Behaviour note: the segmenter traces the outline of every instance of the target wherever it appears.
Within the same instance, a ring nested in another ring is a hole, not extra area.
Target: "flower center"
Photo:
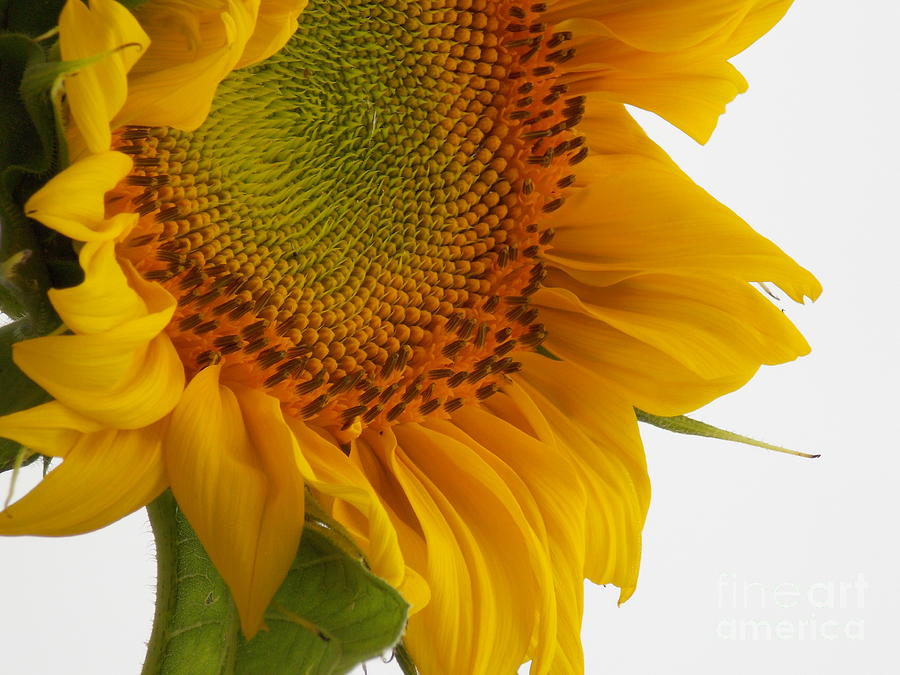
[[[573,181],[570,168],[588,153],[572,129],[584,109],[557,81],[559,63],[571,58],[567,33],[553,33],[539,18],[545,7],[487,0],[398,0],[379,3],[312,0],[302,15],[300,28],[283,50],[264,63],[234,73],[220,85],[208,121],[192,134],[169,128],[125,127],[117,133],[116,148],[135,157],[134,172],[111,200],[128,199],[142,217],[121,251],[147,277],[167,287],[180,301],[168,331],[189,371],[222,361],[231,377],[268,390],[294,414],[327,426],[412,420],[494,394],[503,375],[518,370],[515,351],[535,348],[546,334],[528,300],[547,272],[537,258],[554,234],[539,226],[543,215],[561,206],[561,191]]]

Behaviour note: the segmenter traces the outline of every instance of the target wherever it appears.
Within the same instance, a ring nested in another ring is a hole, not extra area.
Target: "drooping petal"
[[[610,32],[626,43],[642,50],[657,52],[670,52],[685,49],[700,43],[745,15],[753,4],[753,0],[605,0],[599,3],[592,0],[559,0],[550,6],[546,15],[547,21],[558,21],[577,16],[598,21],[607,26]]]
[[[349,459],[334,442],[330,442],[300,420],[286,416],[286,421],[299,444],[301,455],[308,464],[308,469],[303,472],[308,485],[319,492],[351,506],[363,516],[366,524],[365,529],[353,527],[356,538],[364,542],[367,559],[376,573],[395,587],[402,585],[406,572],[405,566],[394,526],[373,488],[359,469]],[[343,511],[344,517],[339,519],[348,526],[354,520]]]
[[[541,316],[549,331],[546,345],[553,354],[591,370],[623,398],[638,408],[663,416],[683,414],[741,386],[757,371],[757,366],[719,378],[710,380],[701,377],[674,358],[647,344],[588,316],[574,308],[566,309],[542,306]]]
[[[389,519],[398,541],[406,567],[404,580],[397,588],[410,605],[410,617],[430,603],[432,593],[428,580],[427,546],[417,518],[402,487],[390,471],[387,459],[396,453],[396,436],[388,429],[382,434],[371,434],[366,437],[358,437],[352,442],[349,459],[365,478],[366,483],[372,487]],[[362,529],[353,525],[357,518],[355,513],[341,506],[341,502],[337,500],[333,514],[339,521],[361,533]],[[377,546],[377,542],[370,543],[363,537],[363,550],[371,550],[373,544]]]
[[[633,74],[619,71],[574,73],[565,78],[571,94],[585,94],[601,90],[606,98],[655,112],[690,136],[699,143],[706,143],[711,136],[719,117],[725,112],[725,105],[747,90],[748,84],[738,70],[727,62],[715,60],[709,63],[685,67],[674,73]]]
[[[115,125],[136,124],[173,127],[192,131],[201,125],[208,115],[217,86],[237,65],[253,32],[260,0],[208,0],[195,4],[174,0],[156,0],[136,7],[135,13],[151,39],[151,47],[130,74],[128,99],[120,114],[116,118]]]
[[[132,169],[132,160],[123,153],[108,151],[91,155],[73,164],[52,178],[25,203],[25,214],[75,241],[93,241],[115,239],[137,222],[137,213],[122,213],[108,219],[105,216],[104,194],[115,187]]]
[[[521,357],[525,367],[517,379],[519,386],[506,387],[506,392],[527,419],[541,418],[538,428],[550,429],[560,448],[577,466],[579,476],[588,493],[586,575],[597,583],[613,583],[622,589],[621,601],[627,599],[635,588],[641,553],[641,532],[649,504],[650,488],[645,459],[633,409],[628,401],[609,389],[605,381],[573,363],[555,361],[536,354],[526,354]]]
[[[582,673],[583,667],[580,637],[585,556],[585,517],[589,505],[576,467],[561,448],[528,435],[524,430],[480,407],[466,405],[453,415],[452,423],[434,422],[433,427],[466,443],[501,476],[522,507],[543,544],[552,569],[552,588],[542,589],[554,596],[545,600],[546,606],[541,613],[543,628],[536,635],[536,645],[532,653],[532,673]]]
[[[296,442],[284,423],[280,410],[266,395],[237,387],[238,394],[219,382],[221,366],[211,366],[199,372],[187,386],[181,400],[172,413],[164,447],[166,468],[174,495],[216,567],[228,585],[237,606],[244,635],[251,638],[261,627],[264,613],[274,592],[282,582],[295,555],[303,522],[302,484],[295,460]]]
[[[267,479],[266,498],[256,548],[256,561],[247,594],[247,603],[252,607],[255,602],[266,603],[273,597],[296,555],[304,524],[305,502],[304,480],[297,465],[300,449],[292,431],[285,422],[278,400],[256,389],[234,387],[250,441],[259,458],[261,467]]]
[[[0,535],[38,535],[61,536],[85,533],[105,526],[129,514],[153,500],[166,488],[166,478],[162,460],[161,442],[165,423],[158,423],[141,429],[124,431],[108,429],[79,435],[77,440],[67,452],[61,465],[53,470],[31,491],[0,514]],[[56,439],[41,438],[40,442],[55,443]]]
[[[409,461],[398,448],[393,432],[388,429],[382,434],[363,435],[359,445],[373,450],[396,485],[394,490],[379,492],[383,499],[395,506],[392,511],[399,522],[405,522],[396,514],[410,508],[415,526],[396,527],[406,557],[428,584],[431,594],[429,604],[409,619],[406,639],[416,664],[424,672],[479,672],[472,669],[474,641],[478,640],[475,616],[478,611],[477,578],[483,571],[483,564],[471,534],[458,520],[445,500],[435,497],[426,478],[412,468]]]
[[[428,548],[428,572],[426,576],[432,591],[431,603],[410,620],[411,646],[439,639],[443,643],[429,654],[414,651],[414,659],[423,661],[423,668],[453,672],[510,672],[522,662],[528,651],[538,613],[543,606],[541,583],[553,584],[534,563],[541,548],[516,499],[500,477],[470,448],[456,439],[415,424],[403,424],[394,428],[399,445],[390,468],[407,495],[422,528]],[[458,556],[471,585],[471,600],[459,594],[459,584],[447,585],[446,558]],[[472,626],[464,626],[460,620],[470,613]],[[512,615],[518,618],[515,622],[505,620]]]
[[[84,59],[104,54],[103,58],[82,68],[66,79],[66,93],[70,110],[87,147],[94,153],[108,151],[111,142],[110,122],[124,104],[127,96],[126,74],[146,50],[150,40],[133,15],[121,4],[113,0],[91,0],[90,7],[80,0],[68,0],[60,14],[59,23],[61,56],[64,61]]]

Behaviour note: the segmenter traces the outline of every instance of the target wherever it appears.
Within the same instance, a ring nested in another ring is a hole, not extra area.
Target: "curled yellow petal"
[[[580,661],[581,648],[580,637],[585,538],[586,495],[574,465],[556,446],[542,442],[495,414],[477,406],[465,406],[453,415],[452,423],[434,421],[429,426],[467,444],[500,476],[526,514],[542,548],[542,554],[533,556],[531,564],[540,570],[545,560],[550,566],[549,581],[542,587],[544,607],[540,610],[541,623],[536,628],[530,653],[533,673],[568,672],[562,665],[568,657]],[[571,651],[567,657],[560,652],[563,645]]]
[[[184,386],[184,367],[168,336],[162,332],[172,316],[175,299],[159,286],[136,278],[137,274],[132,271],[132,286],[142,291],[148,309],[144,314],[124,321],[103,331],[84,334],[48,336],[20,342],[13,345],[13,360],[26,374],[60,402],[79,413],[113,428],[134,429],[148,425],[169,413],[180,397]],[[68,308],[64,305],[60,308],[65,315]]]
[[[147,314],[147,305],[139,294],[130,286],[120,263],[116,256],[115,242],[107,240],[86,243],[79,254],[79,261],[85,275],[84,281],[79,285],[64,289],[50,289],[48,293],[50,299],[66,326],[77,333],[88,334],[104,333],[116,327]]]
[[[304,524],[305,501],[304,479],[296,464],[300,448],[281,411],[279,401],[258,390],[240,387],[234,388],[250,443],[258,456],[259,465],[266,477],[266,496],[256,546],[254,568],[250,576],[245,602],[247,607],[242,618],[245,635],[251,637],[254,631],[253,614],[260,605],[264,609],[277,590],[296,555]]]
[[[588,495],[586,539],[585,574],[596,583],[613,583],[621,588],[620,602],[626,600],[633,592],[636,584],[641,552],[641,533],[649,504],[650,490],[646,462],[631,403],[607,387],[605,380],[574,364],[556,361],[534,354],[528,354],[522,359],[527,366],[517,378],[517,384],[506,389],[515,406],[531,417],[539,415],[556,442],[560,452],[573,462],[580,480]]]
[[[750,0],[605,0],[599,3],[592,0],[560,0],[549,7],[545,18],[550,21],[557,21],[576,16],[594,20],[606,26],[611,33],[627,44],[646,51],[669,52],[687,48],[701,43],[717,32],[727,28],[746,15],[754,1]]]
[[[308,463],[303,471],[308,485],[319,492],[353,507],[365,518],[365,531],[349,526],[354,535],[365,542],[364,550],[373,569],[377,574],[396,587],[402,585],[407,572],[394,527],[376,493],[363,474],[335,444],[327,440],[301,421],[287,416],[285,420],[292,431],[299,445],[301,454]],[[347,524],[346,514],[342,520]]]
[[[75,241],[111,240],[119,236],[137,222],[137,213],[122,213],[108,219],[105,215],[104,195],[118,184],[131,170],[132,160],[123,153],[108,151],[92,155],[80,160],[52,178],[25,203],[25,214]]]
[[[418,636],[419,645],[426,634],[433,640],[440,639],[445,644],[435,649],[445,660],[443,664],[456,663],[459,669],[449,672],[509,672],[521,663],[528,652],[536,622],[542,611],[553,612],[553,605],[547,606],[543,590],[552,585],[547,564],[535,564],[545,554],[515,497],[497,473],[464,442],[420,425],[404,424],[395,429],[400,449],[391,468],[408,495],[414,490],[421,498],[418,504],[412,502],[428,544],[429,583],[432,589],[431,603],[410,620],[410,635]],[[434,568],[446,564],[439,551],[456,547],[467,570],[471,585],[471,606],[466,608],[467,599],[443,584],[447,576]],[[446,623],[441,631],[436,627],[446,619],[447,603],[457,604],[448,616],[460,616],[460,610],[472,612],[471,628]],[[458,640],[455,654],[448,653],[454,639]],[[414,658],[435,659],[415,652]],[[486,511],[493,515],[488,520],[482,516]],[[518,617],[515,622],[504,620],[510,616]],[[439,637],[440,632],[457,634]],[[469,642],[468,634],[478,642]]]
[[[568,63],[562,79],[571,93],[582,94],[595,92],[598,97],[638,106],[655,112],[702,143],[707,141],[727,103],[747,88],[746,80],[726,60],[744,49],[772,27],[787,10],[791,0],[665,0],[621,0],[614,2],[591,3],[584,0],[571,0],[552,4],[548,14],[549,19],[558,21],[556,28],[573,34],[574,58]]]
[[[711,274],[700,277],[670,274],[646,274],[631,277],[612,285],[594,286],[582,283],[561,273],[557,273],[548,278],[548,288],[541,290],[534,299],[538,305],[581,312],[662,351],[706,379],[720,378],[765,364],[771,365],[792,360],[809,352],[809,345],[797,329],[769,299],[748,284]]]
[[[617,392],[632,405],[662,416],[683,414],[744,385],[759,367],[754,365],[717,379],[703,378],[673,357],[600,321],[591,318],[564,297],[559,301],[567,304],[557,307],[546,305],[541,308],[541,315],[549,331],[546,344],[551,353],[596,372],[607,386]]]

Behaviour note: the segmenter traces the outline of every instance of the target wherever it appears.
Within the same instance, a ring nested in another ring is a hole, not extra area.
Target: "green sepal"
[[[394,657],[403,674],[404,675],[419,675],[419,672],[412,659],[406,647],[404,642],[400,642],[394,649]]]
[[[0,0],[0,29],[7,32],[20,33],[33,37],[37,37],[47,32],[57,25],[59,15],[66,0]]]
[[[43,36],[51,31],[57,26],[61,11],[67,0],[0,0],[0,32],[20,33],[30,37],[35,37]],[[117,0],[121,4],[132,11],[139,6],[143,4],[148,0]]]
[[[22,84],[28,72],[44,63],[44,51],[37,43],[23,35],[0,35],[0,264],[4,268],[0,280],[0,310],[14,318],[28,317],[28,325],[22,325],[19,332],[25,337],[43,334],[55,328],[59,322],[47,298],[51,277],[44,261],[39,225],[24,216],[23,207],[26,200],[52,173],[58,143],[55,117],[48,92],[32,92],[27,96],[22,93]]]
[[[0,383],[0,416],[35,406],[50,400],[49,395],[41,388],[27,377],[12,361],[12,344],[21,338],[20,333],[25,321],[19,320],[0,327]],[[22,446],[18,443],[8,439],[0,439],[0,473],[15,468]],[[39,456],[35,454],[26,457],[22,465],[27,465]]]
[[[685,416],[664,417],[653,415],[635,408],[638,420],[671,432],[730,441],[778,452],[809,458],[818,458],[820,454],[809,454],[785,448],[760,441],[743,435],[737,434]]]
[[[27,218],[23,210],[25,202],[48,179],[68,164],[62,106],[63,79],[121,49],[135,47],[130,44],[85,58],[66,61],[48,60],[38,43],[22,35],[0,35],[0,82],[2,103],[0,109],[0,189],[0,264],[6,268],[0,278],[0,310],[14,317],[28,316],[33,325],[33,335],[45,334],[59,325],[59,320],[47,298],[49,287],[62,288],[78,285],[83,279],[83,273],[69,239]]]
[[[169,491],[148,506],[157,544],[158,572],[157,610],[143,675],[234,675],[279,674],[337,675],[348,672],[356,665],[391,649],[398,641],[405,625],[408,606],[399,594],[385,582],[370,572],[360,558],[350,554],[328,534],[318,516],[304,531],[297,557],[265,616],[266,627],[248,642],[241,637],[238,616],[225,585],[213,566]]]
[[[58,169],[61,129],[50,93],[57,80],[52,78],[45,86],[41,74],[48,72],[44,49],[39,43],[22,34],[2,34],[0,38],[0,310],[15,321],[0,328],[0,416],[46,402],[50,398],[41,388],[26,377],[12,361],[12,346],[15,342],[47,334],[57,329],[61,323],[48,298],[47,291],[53,285],[70,285],[79,281],[81,275],[70,241],[24,216],[23,206],[28,197]],[[0,472],[14,468],[20,457],[21,445],[7,439],[0,439]],[[38,455],[27,455],[24,464],[33,461]],[[10,5],[2,8],[8,18]],[[78,272],[72,274],[73,261]]]
[[[543,345],[539,345],[535,351],[539,354],[543,356],[552,360],[559,361],[563,360],[545,347]]]

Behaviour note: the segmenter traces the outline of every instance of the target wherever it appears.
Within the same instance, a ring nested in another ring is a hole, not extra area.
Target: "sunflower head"
[[[64,461],[38,488],[2,513],[0,533],[70,534],[99,527],[147,503],[169,486],[235,599],[246,636],[254,635],[298,548],[309,491],[345,529],[374,571],[398,589],[412,607],[406,640],[422,673],[508,673],[529,659],[534,673],[581,673],[580,628],[583,578],[619,585],[624,601],[635,589],[650,486],[633,408],[664,416],[678,415],[739,387],[763,364],[781,363],[809,351],[804,338],[751,282],[776,282],[796,301],[819,294],[816,279],[687,178],[630,118],[625,103],[651,109],[705,142],[725,104],[747,85],[727,60],[773,26],[790,4],[781,0],[673,1],[339,0],[147,0],[132,12],[112,0],[68,0],[59,19],[61,58],[80,65],[65,81],[69,166],[28,199],[23,212],[73,242],[85,280],[47,294],[65,327],[57,334],[20,342],[12,350],[16,365],[55,400],[0,418],[0,434]]]

